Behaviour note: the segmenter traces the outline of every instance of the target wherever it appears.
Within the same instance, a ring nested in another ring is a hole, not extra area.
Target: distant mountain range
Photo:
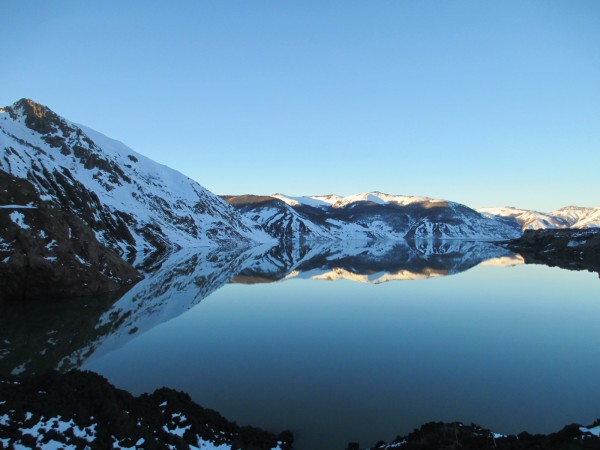
[[[292,197],[281,194],[266,196],[247,195],[218,197],[184,175],[138,154],[123,144],[86,127],[71,122],[32,100],[23,99],[0,110],[0,171],[7,187],[0,192],[0,269],[17,273],[26,267],[29,272],[56,270],[52,277],[67,273],[102,273],[114,282],[103,284],[105,289],[118,289],[133,279],[129,269],[108,255],[114,254],[139,267],[151,255],[167,255],[181,248],[204,246],[208,247],[274,245],[282,241],[323,241],[428,239],[503,240],[519,237],[525,228],[600,227],[600,209],[569,207],[547,214],[510,208],[487,208],[477,211],[459,203],[416,196],[401,196],[372,192],[343,197],[335,195]],[[84,248],[65,241],[70,240],[76,227],[94,247],[93,255]],[[49,230],[50,217],[62,217],[63,228]],[[28,199],[20,201],[18,192],[24,188],[30,193]],[[111,278],[112,271],[123,275]]]
[[[579,229],[586,228],[600,228],[600,208],[595,208],[572,206],[568,206],[549,213],[545,213],[536,211],[519,209],[511,207],[493,208],[480,208],[477,211],[486,216],[506,223],[512,226],[517,226],[524,230],[552,229],[573,228]]]
[[[600,228],[600,208],[568,206],[550,213],[519,209],[511,207],[471,209],[464,205],[444,200],[435,200],[427,197],[390,195],[379,192],[370,192],[343,197],[333,194],[318,196],[293,197],[280,194],[265,196],[244,195],[222,197],[252,222],[259,223],[273,237],[346,240],[355,239],[461,239],[496,240],[511,239],[519,236],[524,230],[537,229]]]
[[[261,225],[272,237],[292,239],[364,240],[377,239],[458,239],[501,240],[514,238],[520,236],[520,228],[508,223],[485,216],[464,205],[448,201],[415,196],[398,196],[375,192],[370,192],[344,197],[333,195],[306,197],[291,197],[279,194],[268,197],[248,195],[240,196],[225,196],[224,199],[233,206],[247,219]]]

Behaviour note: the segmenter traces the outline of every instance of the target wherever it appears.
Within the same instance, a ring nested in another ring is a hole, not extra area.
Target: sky
[[[66,118],[102,132],[152,159],[181,171],[217,194],[270,194],[281,192],[289,195],[350,194],[375,190],[391,194],[421,195],[458,201],[473,207],[510,206],[548,211],[570,204],[600,207],[600,2],[593,0],[467,1],[229,1],[53,1],[3,0],[0,4],[2,59],[0,74],[0,105],[8,105],[25,96],[43,104]]]

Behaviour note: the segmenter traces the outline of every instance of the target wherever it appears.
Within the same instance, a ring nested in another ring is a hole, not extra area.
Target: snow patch
[[[89,267],[92,265],[91,263],[79,256],[80,255],[75,254],[75,258],[83,265]]]
[[[163,429],[166,433],[182,437],[187,430],[191,429],[191,425],[190,425],[183,427],[176,426],[170,429],[167,425],[163,426]]]
[[[585,433],[590,433],[595,436],[598,437],[600,437],[600,425],[590,428],[584,427],[580,427],[580,431],[584,432]]]
[[[231,450],[231,445],[227,444],[222,444],[218,445],[212,442],[204,440],[198,435],[196,446],[190,445],[190,450]]]
[[[23,213],[16,211],[11,213],[10,212],[9,216],[13,222],[17,225],[22,229],[30,229],[30,228],[25,222],[25,217]]]

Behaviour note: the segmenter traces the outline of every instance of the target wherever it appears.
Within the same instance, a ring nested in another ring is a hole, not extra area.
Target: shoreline
[[[126,391],[117,388],[95,372],[73,370],[66,373],[50,371],[42,375],[4,377],[0,382],[0,449],[27,448],[103,449],[108,448],[122,449],[233,450],[294,450],[292,431],[283,431],[278,434],[250,426],[241,426],[223,417],[219,413],[196,404],[186,393],[163,387],[150,394],[145,394],[135,397]],[[531,434],[525,431],[515,435],[502,435],[474,424],[429,422],[403,436],[398,436],[390,442],[379,441],[370,447],[362,447],[358,442],[349,442],[345,450],[388,450],[400,448],[408,450],[443,449],[600,449],[600,418],[590,425],[570,424],[556,432],[547,434]]]

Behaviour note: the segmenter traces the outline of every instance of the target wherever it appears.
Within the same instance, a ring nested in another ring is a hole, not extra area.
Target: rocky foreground
[[[65,374],[54,372],[29,378],[12,378],[0,380],[0,449],[26,448],[35,449],[130,449],[273,450],[290,450],[293,438],[291,432],[284,432],[278,435],[256,428],[238,425],[224,418],[218,413],[195,404],[187,394],[166,388],[136,397],[111,385],[106,379],[92,372],[73,371]]]
[[[502,246],[522,255],[527,264],[543,264],[571,270],[586,270],[600,274],[600,228],[592,228],[588,229],[561,229],[529,230],[525,231],[521,238],[501,243]]]
[[[600,418],[592,425],[586,427],[576,424],[566,426],[560,431],[546,435],[532,435],[526,432],[515,435],[501,435],[475,425],[465,425],[461,423],[428,423],[424,425],[405,436],[399,436],[391,442],[387,443],[380,441],[375,446],[365,450],[389,450],[393,449],[412,450],[485,450],[502,449],[511,450],[538,449],[542,450],[565,449],[573,450],[580,449],[600,449]],[[359,450],[359,443],[350,443],[346,450]]]
[[[224,418],[218,413],[195,404],[187,394],[166,388],[136,397],[115,387],[100,375],[90,372],[72,371],[65,374],[54,372],[26,378],[12,377],[0,380],[0,449],[132,449],[221,450],[293,450],[293,434],[286,430],[278,435],[256,428],[238,425]],[[405,436],[399,436],[391,442],[378,441],[373,447],[365,448],[356,443],[349,443],[346,450],[401,449],[405,450],[536,449],[600,449],[600,419],[588,426],[574,424],[566,426],[560,431],[546,435],[534,435],[524,432],[517,435],[501,435],[475,425],[465,425],[461,423],[427,423]]]

